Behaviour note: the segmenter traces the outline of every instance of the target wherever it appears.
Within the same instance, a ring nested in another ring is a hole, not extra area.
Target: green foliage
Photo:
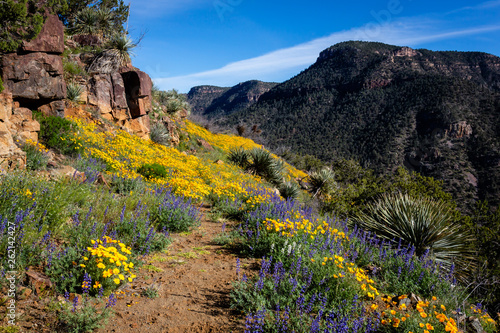
[[[130,37],[124,34],[114,34],[110,39],[107,45],[107,48],[114,52],[120,60],[122,66],[123,65],[131,61],[131,56],[133,55],[132,50],[137,47],[138,43],[134,42]]]
[[[45,169],[48,163],[49,159],[48,153],[44,148],[37,144],[23,143],[21,148],[26,154],[26,169],[31,170],[41,170]]]
[[[0,93],[2,93],[4,89],[3,82],[0,76]]]
[[[0,32],[0,51],[7,52],[15,51],[19,47],[23,41],[28,41],[35,38],[40,32],[44,22],[43,14],[46,10],[50,13],[62,13],[68,8],[65,0],[51,0],[41,4],[37,1],[31,0],[21,0],[19,1],[11,0],[0,1],[0,20],[2,23],[2,28]]]
[[[299,187],[297,183],[293,181],[288,181],[281,183],[278,187],[281,196],[285,199],[295,199],[299,196],[300,192],[300,191]]]
[[[163,201],[153,213],[153,220],[156,224],[159,230],[167,230],[173,232],[186,232],[199,225],[200,221],[198,211],[191,205],[190,201],[184,202],[182,198],[177,198],[170,195],[166,195]]]
[[[154,123],[152,127],[151,126],[150,139],[154,142],[163,145],[169,145],[170,139],[170,134],[164,124],[160,121]]]
[[[116,193],[121,194],[139,193],[145,190],[146,185],[140,177],[135,178],[131,178],[121,177],[114,176],[110,184],[112,188]]]
[[[406,194],[385,194],[375,203],[367,205],[365,213],[361,213],[354,219],[354,223],[358,225],[363,229],[374,233],[378,236],[389,241],[401,239],[405,246],[411,245],[415,247],[416,256],[422,256],[426,251],[430,251],[431,256],[435,258],[437,262],[442,263],[444,267],[450,268],[454,264],[464,270],[475,258],[470,246],[473,239],[468,233],[464,233],[457,224],[453,224],[452,216],[447,208],[443,203],[421,198],[414,198]]]
[[[242,148],[239,148],[232,150],[228,153],[227,160],[245,170],[247,169],[250,164],[250,156],[248,151]]]
[[[95,34],[107,40],[116,34],[120,34],[124,33],[124,26],[129,14],[129,9],[123,0],[67,0],[68,5],[68,9],[64,14],[60,16],[69,32],[74,33],[91,34]]]
[[[159,296],[159,294],[158,287],[154,286],[149,286],[147,287],[141,291],[141,296],[146,297],[151,299],[158,298]]]
[[[81,67],[74,61],[63,61],[63,68],[65,79],[69,79],[74,77],[77,76],[86,76],[87,74],[85,70]]]
[[[81,86],[72,82],[69,82],[66,87],[67,89],[67,99],[72,102],[77,103],[80,99],[83,90]]]
[[[34,116],[40,125],[39,139],[49,148],[57,149],[61,153],[67,155],[77,155],[82,148],[82,143],[74,136],[74,126],[69,120],[54,116],[46,116],[39,112],[35,112]]]
[[[64,325],[69,333],[85,333],[92,332],[97,329],[103,327],[107,322],[112,313],[113,313],[111,307],[104,307],[102,300],[96,299],[89,300],[91,299],[84,298],[83,302],[75,308],[71,302],[64,303],[63,308],[58,314],[58,318]],[[100,304],[102,309],[98,309],[93,303],[97,301]]]
[[[137,169],[137,173],[138,173],[144,177],[145,179],[150,180],[154,178],[163,178],[167,176],[168,172],[165,166],[155,163],[151,163],[153,164],[145,164],[140,167]]]
[[[335,174],[330,168],[324,168],[319,171],[311,172],[308,177],[309,183],[308,181],[310,187],[309,190],[313,195],[314,197],[318,196],[319,197],[326,197],[331,194],[335,187]]]
[[[250,162],[246,169],[246,171],[259,176],[270,182],[271,184],[276,185],[280,184],[283,180],[284,165],[283,161],[276,159],[272,157],[271,153],[264,149],[254,148],[248,152],[250,157]]]

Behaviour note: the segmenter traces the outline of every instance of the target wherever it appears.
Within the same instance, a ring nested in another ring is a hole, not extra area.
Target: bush
[[[1,78],[0,79],[0,94],[4,89],[3,82]]]
[[[151,141],[163,145],[168,145],[171,137],[168,131],[162,122],[155,122],[152,127],[151,129],[150,136]]]
[[[46,116],[39,112],[34,112],[34,115],[40,124],[39,138],[44,142],[47,147],[55,149],[62,154],[72,155],[76,155],[82,150],[82,145],[80,141],[74,134],[75,128],[72,122],[64,118],[53,116]]]
[[[280,160],[274,159],[271,154],[271,153],[263,149],[256,148],[249,151],[249,155],[251,160],[246,170],[253,174],[258,175],[275,185],[277,185],[281,183],[283,179],[284,163]]]
[[[137,173],[138,173],[144,177],[145,179],[150,180],[156,178],[163,178],[167,176],[168,174],[166,167],[162,165],[155,163],[151,164],[145,164],[137,169]]]
[[[295,199],[299,196],[300,191],[299,187],[297,183],[293,181],[287,181],[279,185],[278,189],[280,193],[281,196],[285,199]]]
[[[31,170],[40,170],[45,169],[47,165],[49,160],[48,151],[41,143],[35,142],[31,140],[27,140],[22,146],[22,150],[26,152],[26,169]]]
[[[74,61],[65,61],[63,64],[63,69],[65,76],[65,78],[70,78],[76,76],[86,76],[87,74],[85,70],[81,67]]]
[[[236,148],[238,149],[231,150],[228,155],[228,160],[232,163],[236,165],[245,170],[246,170],[250,163],[250,158],[249,154],[247,150],[240,148]]]
[[[98,310],[93,303],[97,301],[99,305],[102,301],[98,299],[91,299],[85,298],[80,303],[77,295],[72,301],[67,300],[62,306],[62,310],[58,315],[59,319],[65,327],[65,330],[70,333],[81,333],[92,332],[96,329],[103,327],[107,322],[112,313],[111,307],[116,303],[114,294],[108,298],[108,304],[101,309]]]
[[[67,99],[75,103],[77,103],[80,99],[81,95],[83,91],[82,87],[79,85],[71,82],[67,84]]]
[[[452,217],[444,203],[421,198],[414,198],[405,194],[397,194],[384,194],[377,202],[367,205],[366,212],[359,214],[353,221],[363,229],[373,232],[378,236],[389,241],[401,239],[404,246],[414,245],[416,255],[420,256],[429,251],[436,261],[449,269],[455,264],[463,267],[474,259],[472,252],[469,246],[473,239],[470,235],[461,231],[458,225],[452,223]]]
[[[324,168],[318,172],[312,172],[309,174],[309,178],[310,192],[315,196],[323,197],[324,198],[328,196],[332,191],[335,185],[334,174],[332,170],[328,168]]]
[[[154,214],[153,221],[157,224],[157,228],[161,230],[165,228],[170,231],[175,232],[185,232],[190,230],[199,224],[200,220],[200,214],[198,209],[192,205],[190,200],[186,201],[181,197],[177,197],[171,194],[171,192],[166,192],[163,201]]]

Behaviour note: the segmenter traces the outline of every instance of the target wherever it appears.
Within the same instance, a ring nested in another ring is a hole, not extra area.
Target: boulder
[[[42,105],[37,109],[45,115],[50,115],[55,116],[64,117],[65,113],[65,105],[64,101],[60,100],[58,101],[54,101],[48,104]]]
[[[35,39],[28,42],[22,42],[21,49],[25,52],[42,52],[60,54],[64,52],[64,26],[57,16],[58,15],[49,14],[46,18],[43,26],[39,34]]]
[[[27,54],[20,55],[13,53],[4,55],[2,61],[2,77],[6,88],[11,92],[14,99],[35,100],[60,100],[66,98],[66,86],[63,77],[63,66],[61,56],[36,52]]]
[[[150,128],[149,116],[144,116],[131,119],[125,126],[128,129],[135,134],[144,139],[145,139],[149,138]]]

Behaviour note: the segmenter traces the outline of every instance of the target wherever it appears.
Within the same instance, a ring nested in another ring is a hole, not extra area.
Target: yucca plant
[[[74,33],[93,35],[97,34],[99,30],[99,17],[96,10],[91,7],[86,7],[76,14],[76,23],[74,29]]]
[[[130,62],[130,58],[133,54],[132,50],[138,45],[129,37],[125,34],[118,34],[113,36],[110,40],[108,44],[108,48],[118,56],[120,60],[122,65]]]
[[[309,178],[308,176],[309,184],[309,189],[313,196],[314,197],[318,196],[319,197],[324,197],[331,193],[335,186],[335,182],[334,178],[335,176],[334,172],[329,168],[324,168],[317,172],[313,172],[309,173]]]
[[[79,85],[72,82],[71,82],[66,85],[67,94],[67,99],[73,102],[78,102],[80,98],[83,91],[82,87]]]
[[[245,170],[246,170],[250,163],[250,158],[249,154],[247,150],[241,148],[237,148],[230,151],[227,158],[232,163],[236,165]]]
[[[150,137],[151,140],[156,143],[163,145],[168,145],[169,143],[170,137],[171,139],[170,134],[162,122],[155,122],[151,128]]]
[[[444,203],[422,198],[417,198],[401,193],[382,195],[377,202],[367,205],[365,212],[361,212],[352,221],[364,230],[373,232],[379,237],[391,241],[400,239],[403,245],[414,245],[416,256],[420,256],[427,252],[434,257],[437,263],[441,263],[444,267],[451,268],[452,264],[463,269],[467,265],[474,264],[474,256],[470,246],[473,240],[471,235],[463,232],[458,224],[454,223],[449,210]]]
[[[284,169],[284,163],[280,160],[278,160],[272,157],[271,153],[263,149],[256,148],[249,151],[250,163],[246,169],[250,173],[258,175],[275,185],[281,184],[283,178],[282,174]]]
[[[297,183],[293,181],[288,181],[281,183],[278,188],[279,191],[281,196],[285,199],[295,199],[299,196],[300,191],[299,187]]]

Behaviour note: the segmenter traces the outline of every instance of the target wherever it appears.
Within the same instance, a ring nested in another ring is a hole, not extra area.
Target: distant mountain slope
[[[488,199],[493,203],[500,203],[500,58],[480,52],[436,52],[369,42],[343,42],[322,51],[315,64],[295,77],[275,87],[260,97],[257,103],[246,109],[235,111],[220,121],[224,126],[233,127],[239,123],[258,124],[271,147],[284,146],[301,153],[314,155],[326,161],[341,158],[353,158],[381,173],[388,172],[402,165],[427,175],[444,180],[446,188],[464,205],[477,198]]]
[[[191,105],[193,109],[193,114],[202,115],[208,118],[220,117],[249,107],[257,102],[260,96],[278,84],[253,80],[240,83],[232,88],[209,86],[198,86],[191,89],[187,95],[188,101]]]

